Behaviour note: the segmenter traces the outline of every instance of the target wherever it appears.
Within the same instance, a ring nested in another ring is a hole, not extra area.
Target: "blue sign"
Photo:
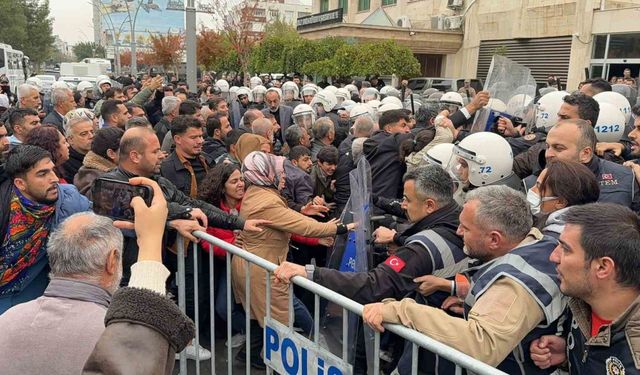
[[[168,5],[173,5],[174,0],[137,0],[133,1],[119,0],[101,0],[100,7],[102,30],[110,35],[115,32],[116,38],[119,42],[130,43],[130,38],[131,26],[135,23],[136,42],[140,45],[147,45],[149,42],[149,36],[157,34],[176,34],[184,31],[185,27],[184,16],[184,11],[167,9]],[[110,42],[110,37],[106,39]]]
[[[290,375],[352,375],[352,366],[325,349],[302,336],[288,327],[272,319],[265,319],[264,336],[264,361],[266,365],[278,373]]]

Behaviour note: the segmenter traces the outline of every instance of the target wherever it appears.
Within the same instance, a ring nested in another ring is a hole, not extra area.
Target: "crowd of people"
[[[223,338],[243,362],[249,346],[251,367],[266,368],[262,356],[264,318],[269,310],[271,318],[294,327],[307,337],[313,336],[314,295],[297,287],[289,304],[290,279],[302,276],[365,305],[361,323],[382,332],[386,322],[410,327],[510,374],[549,374],[562,368],[572,374],[639,374],[640,334],[634,328],[640,318],[640,222],[636,214],[640,208],[640,103],[601,78],[589,79],[567,92],[555,76],[531,98],[515,91],[513,102],[501,103],[486,90],[474,90],[467,79],[460,91],[412,93],[404,81],[396,88],[377,78],[313,83],[293,74],[290,80],[273,80],[267,75],[246,80],[203,77],[192,91],[184,82],[146,74],[139,79],[101,77],[96,83],[56,84],[46,96],[35,79],[19,86],[16,95],[0,95],[0,200],[0,349],[3,374],[42,373],[62,374],[133,365],[137,353],[152,373],[171,373],[174,352],[184,349],[188,359],[209,359],[213,353],[192,341],[194,327],[164,295],[177,295],[178,241],[185,241],[186,315],[201,322],[201,343]],[[371,238],[369,272],[340,272],[328,255],[342,253],[335,239],[358,229],[358,223],[343,221],[352,191],[350,174],[365,160],[370,171],[372,214],[378,216]],[[135,223],[115,222],[91,212],[93,201],[104,194],[97,182],[103,179],[150,185],[155,193],[151,207],[134,198]],[[411,374],[413,347],[398,337],[386,332],[383,341],[384,373]],[[203,231],[278,265],[268,285],[265,270],[238,257],[231,258],[231,279],[227,279],[227,251],[195,238],[192,232]],[[417,360],[420,373],[454,373],[456,364],[421,349]],[[365,345],[356,345],[354,374],[366,373]],[[230,318],[233,336],[220,329],[209,338],[209,320],[225,323]],[[132,351],[124,342],[137,333],[146,340]],[[620,84],[634,87],[635,81],[626,75]],[[214,291],[209,290],[209,272],[215,272]],[[246,276],[250,276],[250,307],[247,303]],[[151,301],[147,307],[134,306],[143,297]],[[250,335],[246,335],[245,318],[250,320]],[[47,355],[30,356],[34,348]],[[271,304],[265,304],[269,284]],[[482,123],[489,112],[492,123]],[[208,267],[211,252],[214,269]]]

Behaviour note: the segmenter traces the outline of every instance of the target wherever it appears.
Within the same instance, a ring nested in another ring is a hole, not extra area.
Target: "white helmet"
[[[469,183],[474,186],[479,187],[493,184],[509,177],[512,173],[513,157],[512,150],[508,142],[504,138],[497,134],[490,132],[478,132],[469,135],[454,147],[452,157],[449,162],[450,172],[463,183]]]
[[[96,81],[98,82],[102,80],[109,80],[110,83],[110,79],[109,76],[105,75],[99,75],[96,77]]]
[[[620,112],[622,112],[625,117],[625,123],[629,122],[631,115],[631,107],[628,99],[621,94],[616,92],[610,91],[606,91],[597,94],[592,97],[600,104],[603,103],[608,103],[612,104],[618,108]]]
[[[349,84],[344,87],[350,94],[350,96],[357,95],[359,95],[359,91],[357,87],[356,86],[352,84]]]
[[[43,87],[42,82],[39,78],[35,77],[29,77],[26,81],[25,83],[27,83],[37,88],[39,92],[40,91],[41,91]]]
[[[251,92],[252,94],[252,100],[256,103],[263,103],[264,101],[264,97],[267,91],[266,87],[265,87],[261,85],[257,85],[257,86],[253,88]]]
[[[98,80],[97,82],[97,86],[99,90],[99,91],[104,92],[101,86],[104,84],[110,84],[108,85],[112,86],[111,80],[107,77],[108,78],[103,78]]]
[[[551,91],[539,99],[537,104],[538,106],[536,117],[536,126],[540,128],[550,129],[552,127],[558,122],[558,118],[557,114],[563,102],[563,98],[570,93],[563,91]]]
[[[228,82],[225,80],[221,79],[217,81],[216,80],[215,86],[219,88],[222,94],[228,94],[229,92],[230,87]]]
[[[439,166],[446,170],[449,168],[449,163],[452,159],[454,144],[450,143],[442,143],[431,147],[423,157],[426,162],[430,164],[434,164]]]
[[[299,89],[297,84],[291,81],[286,81],[282,86],[283,99],[287,101],[291,101],[296,100],[299,98]]]
[[[400,105],[398,106],[402,107],[402,101],[398,98],[394,96],[387,96],[381,100],[381,103],[382,105],[390,103]]]
[[[251,90],[249,88],[242,86],[244,87],[239,87],[236,92],[236,98],[237,98],[242,95],[246,95],[249,99],[249,101],[253,101],[252,100]]]
[[[461,107],[464,105],[462,95],[456,92],[445,92],[440,98],[440,102],[441,104],[454,105]]]
[[[378,114],[381,114],[387,111],[401,109],[403,109],[402,105],[395,102],[387,102],[389,103],[382,104],[378,109]]]
[[[383,87],[382,87],[380,91],[380,95],[385,95],[385,97],[395,97],[399,99],[400,97],[400,91],[393,87],[394,86],[387,85]]]
[[[338,88],[335,93],[334,93],[337,99],[339,104],[341,104],[345,101],[351,99],[351,95],[349,91],[345,88]]]
[[[369,106],[371,108],[377,112],[378,108],[383,104],[378,100],[371,100],[365,103],[365,104]]]
[[[315,95],[310,105],[315,108],[318,104],[322,105],[324,111],[329,112],[333,110],[337,105],[337,99],[335,95],[331,91],[327,90],[322,90]]]
[[[534,99],[528,95],[524,94],[517,94],[510,98],[506,106],[506,110],[505,112],[513,116],[523,117],[525,110],[530,104]]]
[[[337,90],[337,87],[333,86],[334,85],[331,85],[327,86],[323,89],[329,91],[335,94]]]
[[[310,96],[313,98],[318,92],[319,91],[317,86],[313,84],[307,84],[303,86],[301,91],[300,94],[306,103],[305,96]]]
[[[77,91],[78,91],[83,93],[88,90],[93,90],[93,86],[94,87],[92,83],[88,81],[82,81],[78,83],[77,87]]]
[[[484,108],[490,109],[496,111],[502,112],[506,112],[507,110],[507,106],[502,100],[494,98],[490,98],[487,104]]]
[[[412,110],[416,113],[423,104],[421,100],[416,96],[418,95],[413,95],[406,98],[403,104],[404,108],[411,111]],[[413,99],[413,108],[411,102]]]
[[[371,87],[367,88],[365,88],[362,95],[362,101],[365,103],[369,101],[375,100],[378,101],[380,100],[380,95],[379,91],[375,88]]]
[[[51,87],[52,90],[60,88],[69,88],[69,85],[65,82],[61,80],[54,82],[53,83]]]
[[[624,115],[615,105],[609,103],[603,102],[599,104],[600,106],[598,118],[594,129],[599,142],[619,142],[623,135],[626,123]]]
[[[298,105],[293,109],[292,118],[294,123],[299,126],[306,128],[307,130],[311,128],[316,119],[316,115],[315,112],[311,106],[303,103]]]
[[[259,77],[251,77],[250,80],[250,88],[253,89],[258,86],[261,85],[262,85],[262,79]]]
[[[357,104],[351,108],[350,114],[350,118],[353,122],[357,117],[364,116],[362,115],[367,116],[373,119],[373,115],[374,113],[370,106],[366,104]]]

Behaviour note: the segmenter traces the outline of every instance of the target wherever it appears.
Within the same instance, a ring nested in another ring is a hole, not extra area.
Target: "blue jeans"
[[[215,312],[223,321],[227,322],[227,285],[228,283],[226,269],[226,263],[217,273],[217,289],[215,293]],[[246,317],[245,312],[241,304],[235,303],[234,297],[232,291],[231,301],[232,305],[231,310],[231,323],[233,332],[245,333],[245,321]]]
[[[294,326],[302,329],[306,336],[310,336],[313,331],[313,324],[314,326],[313,318],[307,308],[302,302],[299,298],[294,295],[293,299],[294,317]]]

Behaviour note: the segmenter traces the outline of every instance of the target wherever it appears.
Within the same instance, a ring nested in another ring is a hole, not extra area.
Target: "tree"
[[[106,58],[106,52],[105,48],[101,45],[97,44],[93,42],[80,42],[73,47],[73,52],[79,62],[84,59],[93,57],[98,58]],[[127,63],[122,65],[128,65]]]
[[[213,30],[203,29],[200,30],[197,36],[197,58],[198,64],[209,70],[213,70],[216,64],[230,51],[224,47],[228,47],[225,42],[223,36]]]
[[[236,0],[232,1],[217,1],[213,2],[213,10],[214,22],[222,26],[220,33],[229,44],[237,58],[238,64],[233,70],[238,71],[244,75],[245,81],[245,85],[248,86],[249,72],[249,67],[252,50],[255,44],[262,39],[263,33],[252,29],[255,20],[261,17],[256,16],[257,1],[250,5],[247,0]]]
[[[52,32],[52,20],[50,17],[48,0],[41,1],[37,0],[0,0],[0,32],[0,42],[10,44],[13,48],[21,50],[31,59],[37,70],[40,66],[40,64],[47,60],[54,51],[53,47],[54,39]]]
[[[23,52],[32,60],[34,66],[38,71],[41,64],[46,61],[53,51],[54,36],[52,34],[52,25],[53,21],[50,17],[49,6],[49,0],[45,0],[41,2],[37,0],[25,0],[24,7],[27,23],[26,27],[27,29],[28,37],[22,47]]]
[[[151,48],[155,56],[156,63],[162,66],[166,72],[167,71],[172,69],[177,74],[179,65],[182,61],[184,46],[184,36],[180,34],[168,34],[166,35],[150,35]]]

